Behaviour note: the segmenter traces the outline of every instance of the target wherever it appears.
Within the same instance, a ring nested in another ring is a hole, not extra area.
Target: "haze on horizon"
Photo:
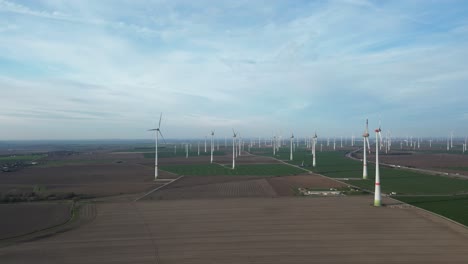
[[[316,130],[319,136],[361,136],[367,117],[372,130],[382,119],[382,128],[400,136],[447,136],[451,130],[456,137],[468,135],[468,91],[468,1],[377,1],[355,0],[315,1],[59,1],[52,0],[24,1],[0,0],[0,124],[0,140],[37,139],[153,138],[146,130],[155,127],[161,111],[163,115],[162,131],[167,138],[203,138],[214,128],[220,137],[230,136],[232,127],[246,136],[270,137],[275,133],[311,136]]]

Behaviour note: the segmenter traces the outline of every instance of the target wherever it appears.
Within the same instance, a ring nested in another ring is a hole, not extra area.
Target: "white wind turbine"
[[[155,180],[157,179],[158,175],[158,146],[159,136],[160,134],[165,143],[165,140],[160,130],[160,127],[162,118],[162,114],[161,112],[159,123],[157,128],[148,130],[149,131],[156,131],[155,134],[156,134],[155,149]]]
[[[376,157],[375,170],[376,168],[375,175],[375,185],[374,202],[374,206],[381,206],[381,192],[380,179],[379,160],[379,136],[381,141],[382,140],[381,133],[381,129],[379,126],[379,128],[375,130],[376,134]]]
[[[293,143],[294,135],[292,134],[290,138],[290,159],[292,162],[293,158]]]
[[[235,169],[235,161],[236,153],[235,155],[236,149],[236,142],[235,144],[237,134],[236,134],[234,130],[233,131],[233,137],[232,146],[233,152],[232,159],[233,157],[232,164],[232,169]]]
[[[312,149],[313,163],[313,167],[316,167],[316,150],[317,138],[317,134],[315,131],[315,134],[313,138],[312,145]]]
[[[211,156],[210,163],[213,163],[213,158],[214,144],[213,146],[214,142],[213,139],[214,135],[214,131],[215,130],[211,131],[211,145],[210,143],[211,151]]]
[[[366,127],[365,131],[363,135],[363,179],[367,179],[368,174],[367,167],[366,146],[366,143],[368,148],[369,154],[370,152],[369,134],[368,131],[368,121],[366,118]]]

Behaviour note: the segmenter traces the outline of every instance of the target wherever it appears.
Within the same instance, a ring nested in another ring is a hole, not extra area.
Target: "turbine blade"
[[[167,144],[163,135],[159,129],[158,131],[162,138],[164,142],[164,144]]]
[[[149,131],[156,131],[158,129],[148,129],[150,130],[146,130]]]
[[[158,128],[160,128],[162,117],[162,113],[161,111],[160,118]]]

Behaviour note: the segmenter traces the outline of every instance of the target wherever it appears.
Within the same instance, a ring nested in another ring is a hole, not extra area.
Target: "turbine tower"
[[[368,177],[367,165],[366,148],[366,142],[370,154],[370,146],[369,142],[368,123],[368,119],[366,119],[366,127],[365,131],[363,135],[363,179],[367,179]]]
[[[234,130],[233,131],[233,139],[232,143],[233,155],[232,165],[232,169],[235,169],[235,156],[236,146],[235,142],[236,140],[236,136],[237,136]]]
[[[204,150],[205,154],[207,151],[207,137],[205,136]]]
[[[294,135],[292,134],[290,138],[290,159],[292,162],[293,158],[293,143]]]
[[[316,167],[316,151],[317,135],[315,131],[315,134],[313,138],[312,145],[312,149],[313,163],[313,167]]]
[[[160,130],[160,127],[162,118],[162,114],[161,112],[160,117],[159,124],[157,128],[148,130],[149,131],[155,131],[156,136],[155,147],[155,180],[157,179],[158,175],[158,146],[159,136],[160,134],[165,143],[165,140]]]
[[[381,206],[381,191],[380,180],[379,161],[379,136],[381,141],[381,130],[379,126],[379,128],[375,130],[376,134],[376,151],[375,176],[375,185],[374,202],[374,206]]]
[[[213,155],[214,147],[213,142],[214,144],[213,138],[214,134],[214,130],[212,131],[211,132],[211,145],[210,143],[211,151],[211,156],[210,163],[213,163]]]

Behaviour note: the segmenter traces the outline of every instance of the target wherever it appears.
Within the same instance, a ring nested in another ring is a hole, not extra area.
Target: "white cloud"
[[[398,5],[404,3],[376,4],[372,2],[355,0],[312,3],[290,11],[285,3],[239,2],[155,2],[147,6],[137,2],[112,2],[113,8],[109,8],[109,3],[90,1],[65,2],[49,0],[36,2],[35,7],[10,1],[0,1],[0,12],[15,17],[15,24],[8,24],[0,29],[4,34],[0,43],[0,59],[19,64],[8,69],[0,80],[4,111],[0,118],[20,130],[17,119],[24,118],[41,125],[46,118],[48,125],[56,127],[67,118],[98,127],[95,137],[103,137],[116,126],[123,126],[121,137],[142,137],[130,127],[142,128],[162,111],[167,113],[168,133],[184,137],[183,125],[201,132],[203,126],[238,127],[258,134],[284,124],[297,128],[302,133],[308,133],[322,124],[328,134],[335,130],[334,119],[345,118],[349,127],[361,127],[353,122],[377,108],[386,113],[402,107],[422,113],[435,104],[449,105],[466,100],[466,95],[460,93],[468,76],[466,40],[462,34],[467,27],[459,21],[444,26],[452,30],[437,32],[426,26],[427,11],[410,5],[406,10],[399,10]],[[81,134],[63,130],[64,136],[76,137]],[[422,98],[427,106],[415,102],[416,98]],[[304,116],[309,116],[313,121],[304,123]],[[365,107],[356,104],[365,99]],[[0,135],[4,137],[12,137],[9,133]],[[448,93],[458,96],[443,96]]]

